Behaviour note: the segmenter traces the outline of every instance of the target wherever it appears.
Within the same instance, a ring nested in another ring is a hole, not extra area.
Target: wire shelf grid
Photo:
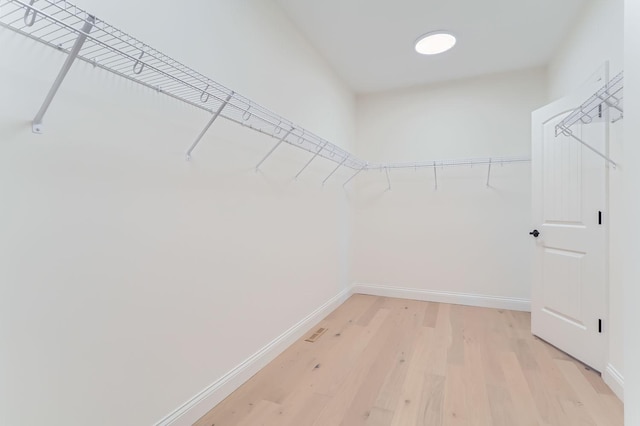
[[[603,118],[603,108],[613,108],[617,110],[622,114],[623,110],[623,72],[621,72],[606,84],[580,106],[559,123],[556,126],[555,130],[556,136],[569,133],[572,126],[578,123],[588,124]]]
[[[490,165],[488,164],[498,165],[510,163],[527,162],[531,161],[530,157],[526,156],[513,156],[511,157],[485,157],[443,160],[428,161],[424,161],[409,163],[377,163],[368,165],[367,169],[372,170],[397,169],[408,169],[412,168],[416,169],[425,168],[434,168],[457,166]]]
[[[126,33],[99,19],[65,0],[0,0],[0,27],[4,27],[64,52],[71,53],[79,37],[86,37],[80,47],[77,58],[94,66],[110,72],[197,108],[214,114],[218,111],[222,117],[263,134],[313,154],[312,158],[321,157],[336,163],[340,167],[345,167],[359,172],[370,169],[393,169],[454,166],[458,165],[491,164],[530,161],[527,157],[513,157],[452,160],[439,160],[434,162],[370,164],[354,155],[211,79]]]
[[[162,53],[130,35],[94,17],[87,12],[64,0],[0,0],[0,25],[55,48],[68,53],[79,35],[83,34],[82,27],[88,21],[94,25],[86,35],[86,40],[79,52],[78,58],[95,66],[111,72],[198,108],[212,113],[227,101],[220,116],[269,136],[279,139],[288,132],[284,142],[350,168],[358,169],[364,166],[364,162],[346,151],[260,105]]]

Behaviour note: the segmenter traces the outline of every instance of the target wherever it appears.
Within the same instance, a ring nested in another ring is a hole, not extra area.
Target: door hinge
[[[598,224],[601,225],[602,225],[602,211],[598,211]]]
[[[598,322],[598,329],[599,333],[602,333],[602,319],[599,319]]]

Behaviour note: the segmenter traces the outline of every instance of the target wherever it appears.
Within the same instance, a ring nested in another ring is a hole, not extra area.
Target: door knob
[[[534,229],[533,231],[529,233],[529,235],[533,235],[536,239],[540,234],[540,232],[538,230]]]

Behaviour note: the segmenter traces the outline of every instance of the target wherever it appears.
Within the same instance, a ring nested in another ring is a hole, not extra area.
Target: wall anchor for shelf
[[[318,150],[313,156],[297,174],[296,173],[295,179],[297,179],[301,174],[322,151],[325,147],[327,143],[328,142],[324,142],[319,148]]]
[[[211,126],[219,116],[224,108],[228,103],[233,96],[235,92],[231,92],[222,103],[219,107],[214,113],[212,117],[205,127],[200,133],[196,139],[188,150],[186,154],[186,159],[188,162],[191,158],[191,153],[199,143],[206,133]]]
[[[49,107],[58,90],[65,78],[74,61],[77,57],[88,35],[92,29],[95,23],[95,17],[89,14],[74,43],[58,75],[44,101],[40,109],[36,115],[32,123],[32,131],[35,133],[41,134],[43,130],[42,122],[45,114]],[[36,10],[33,10],[33,19],[35,19]],[[27,19],[27,15],[25,13],[25,20]]]
[[[323,181],[322,184],[324,186],[328,179],[342,166],[343,166],[349,157],[347,156],[346,155],[342,162],[339,163]]]
[[[293,131],[295,129],[291,128],[293,129],[288,130],[286,134],[281,138],[279,140],[272,148],[262,159],[255,167],[255,171],[258,172],[259,168],[264,162],[267,158],[271,156],[274,152],[286,139]]]

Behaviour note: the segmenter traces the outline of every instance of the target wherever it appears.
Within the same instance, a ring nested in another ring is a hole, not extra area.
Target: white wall
[[[193,162],[184,162],[184,152],[209,118],[205,113],[83,63],[75,64],[45,119],[45,135],[31,134],[30,123],[65,58],[59,52],[5,30],[0,30],[2,53],[0,64],[0,425],[148,425],[160,420],[346,287],[349,211],[341,183],[349,175],[343,171],[323,189],[319,184],[334,165],[319,160],[295,183],[292,178],[310,156],[283,146],[256,175],[252,168],[276,141],[224,121],[217,122],[195,152]],[[348,148],[353,136],[353,97],[271,1],[118,1],[80,0],[78,5],[332,141]]]
[[[550,99],[557,99],[569,93],[583,84],[605,61],[609,61],[612,72],[612,76],[623,69],[624,9],[623,0],[592,0],[577,18],[573,28],[568,36],[562,40],[554,58],[549,65],[549,87]]]
[[[624,30],[624,0],[598,0],[592,2],[577,21],[570,35],[562,45],[549,67],[549,83],[551,99],[556,99],[574,91],[584,83],[605,61],[609,61],[610,77],[617,75],[623,68]],[[609,333],[609,370],[603,375],[606,381],[615,388],[611,373],[623,374],[623,303],[622,274],[624,251],[622,241],[628,232],[622,188],[623,177],[630,164],[623,153],[622,144],[625,123],[629,122],[628,117],[610,126],[610,142],[609,151],[611,158],[621,166],[610,171],[609,179],[609,324],[605,331]]]
[[[361,283],[521,299],[530,299],[531,244],[530,163],[492,167],[491,188],[486,188],[487,166],[438,169],[438,190],[434,190],[433,169],[391,172],[392,190],[388,191],[384,173],[369,172],[358,177],[354,198],[355,218],[352,281]],[[544,69],[534,69],[359,97],[357,104],[357,153],[370,161],[415,161],[474,157],[530,155],[530,112],[546,102],[546,80]]]
[[[624,309],[624,321],[631,326],[625,328],[625,425],[640,425],[640,362],[640,342],[636,326],[640,321],[640,311],[637,304],[640,299],[640,263],[637,258],[640,251],[640,227],[637,219],[640,215],[640,198],[637,191],[640,186],[640,168],[636,167],[640,159],[640,90],[640,29],[637,24],[640,20],[640,4],[635,0],[625,0],[625,119],[626,123],[623,149],[625,161],[629,166],[624,170],[623,191],[627,230],[623,240],[624,257],[623,280],[625,296]]]

